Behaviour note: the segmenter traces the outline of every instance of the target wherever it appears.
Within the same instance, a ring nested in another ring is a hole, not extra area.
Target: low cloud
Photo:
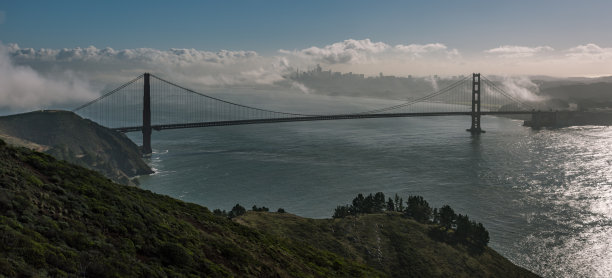
[[[333,44],[322,47],[313,46],[305,49],[289,51],[287,50],[280,50],[280,53],[293,55],[304,58],[311,59],[315,61],[330,64],[342,64],[363,63],[368,61],[372,61],[374,54],[383,52],[390,48],[390,46],[382,42],[373,42],[369,39],[359,40],[349,39],[342,42],[333,43]]]
[[[547,52],[554,51],[553,47],[545,46],[532,47],[520,46],[506,45],[484,51],[487,53],[497,55],[500,57],[514,58],[525,57],[531,57],[541,53]]]
[[[109,47],[99,49],[94,46],[90,46],[86,48],[66,48],[57,50],[44,48],[37,50],[30,48],[21,48],[16,44],[10,44],[8,47],[11,51],[12,56],[17,59],[50,61],[61,62],[79,61],[96,62],[127,60],[131,62],[160,63],[167,65],[171,64],[178,65],[185,65],[202,63],[221,64],[232,64],[245,59],[254,58],[258,56],[256,52],[252,51],[234,51],[222,50],[218,52],[202,51],[194,49],[186,49],[172,48],[166,51],[148,48],[144,48],[117,50]]]
[[[116,50],[108,47],[100,49],[93,46],[85,48],[43,49],[21,48],[15,44],[7,46],[13,60],[20,64],[28,65],[42,72],[53,71],[59,68],[65,70],[69,69],[87,73],[89,79],[96,84],[126,82],[126,76],[137,76],[145,72],[151,72],[191,86],[206,86],[211,87],[241,85],[269,85],[282,79],[282,74],[287,70],[288,62],[276,57],[262,57],[253,51],[235,51],[223,50],[216,52],[188,49],[174,48],[167,50],[144,48]]]
[[[288,55],[304,59],[313,62],[322,63],[327,65],[342,64],[360,64],[383,63],[391,59],[405,59],[442,57],[447,58],[457,57],[460,53],[455,49],[449,50],[445,45],[440,43],[424,44],[414,44],[404,45],[400,44],[393,46],[387,44],[383,42],[373,42],[369,39],[358,40],[352,39],[342,41],[321,47],[313,46],[305,49],[289,51],[290,50],[279,50],[281,54]]]
[[[519,100],[531,102],[539,102],[547,99],[539,95],[539,86],[530,80],[532,79],[525,76],[504,76],[501,82],[503,90]]]
[[[568,49],[566,56],[573,58],[591,60],[608,60],[612,59],[612,48],[604,48],[592,43],[588,43],[590,44],[581,45]]]
[[[449,50],[447,46],[443,44],[439,43],[433,43],[431,44],[415,44],[405,45],[399,44],[394,47],[395,50],[401,53],[406,53],[411,55],[415,57],[420,57],[437,55],[442,54],[442,57],[451,58],[460,57],[458,49],[453,49]]]
[[[0,109],[4,110],[15,111],[38,109],[44,108],[59,104],[63,104],[73,102],[82,102],[96,97],[98,95],[91,88],[87,82],[78,77],[72,71],[66,71],[59,73],[52,77],[42,75],[28,66],[19,65],[15,65],[10,57],[10,50],[4,46],[0,44],[0,100]]]

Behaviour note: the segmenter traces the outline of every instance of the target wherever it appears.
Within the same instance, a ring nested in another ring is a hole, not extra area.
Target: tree
[[[394,204],[395,202],[395,211],[400,211],[399,206],[400,198],[396,193],[394,198],[395,200]]]
[[[424,223],[428,222],[432,216],[432,210],[427,201],[421,196],[415,196],[409,195],[407,202],[407,207],[405,211],[405,215],[414,219],[419,222]]]
[[[456,217],[456,216],[453,209],[449,206],[445,205],[440,208],[439,213],[439,224],[447,228],[447,229],[451,228],[451,226]]]
[[[221,211],[220,209],[214,209],[213,212],[214,215],[223,217],[227,217],[227,212],[225,210]]]
[[[240,205],[238,204],[236,204],[229,213],[228,216],[229,218],[233,218],[244,214],[246,213],[246,209]]]
[[[457,227],[455,235],[456,235],[458,241],[465,243],[468,243],[468,240],[471,236],[473,232],[472,229],[474,225],[476,224],[470,221],[468,216],[466,216],[460,214],[456,216],[456,223]]]
[[[269,210],[269,208],[265,207],[266,206],[258,207],[255,205],[253,205],[252,209],[253,211],[262,212],[268,212]]]
[[[386,210],[389,211],[395,211],[395,205],[392,199],[389,197],[387,202],[387,206]]]
[[[339,205],[341,206],[337,206],[332,217],[333,218],[343,218],[352,214],[352,209],[348,206],[350,205]]]
[[[439,222],[439,215],[438,210],[439,209],[435,208],[433,210],[433,222],[434,224],[438,224]]]
[[[476,251],[482,252],[487,245],[489,241],[489,234],[488,232],[481,223],[476,223],[475,221],[471,221],[467,215],[463,215],[459,214],[456,220],[457,225],[456,236],[456,241],[460,242],[472,248]]]
[[[375,204],[373,195],[370,193],[364,200],[362,210],[361,212],[364,213],[373,213]]]
[[[282,208],[278,208],[277,212],[280,213],[286,213],[286,211]]]
[[[477,246],[482,247],[487,246],[490,240],[489,233],[485,228],[482,223],[478,223],[474,230],[474,239]]]
[[[364,207],[365,198],[364,198],[363,194],[359,193],[357,197],[353,199],[352,203],[354,211],[354,213],[363,213]]]
[[[379,192],[374,195],[374,205],[373,212],[376,213],[380,213],[384,211],[385,207],[385,197],[383,193],[381,192]]]

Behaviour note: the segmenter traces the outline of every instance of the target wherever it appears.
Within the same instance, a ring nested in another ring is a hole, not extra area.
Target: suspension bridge
[[[406,117],[453,116],[471,116],[471,124],[467,130],[473,134],[479,134],[484,132],[481,126],[481,116],[492,115],[533,114],[533,108],[505,91],[494,82],[477,73],[460,79],[446,87],[427,95],[409,100],[400,104],[373,110],[350,113],[327,114],[323,115],[285,112],[259,108],[224,100],[192,90],[148,73],[145,73],[98,98],[75,108],[74,112],[103,126],[121,132],[130,132],[141,131],[143,135],[142,153],[148,154],[152,153],[151,136],[153,130],[177,129],[203,127],[310,121]]]

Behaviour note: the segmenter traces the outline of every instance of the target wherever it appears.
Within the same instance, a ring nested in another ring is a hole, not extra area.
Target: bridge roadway
[[[220,121],[176,124],[169,124],[151,125],[151,128],[155,130],[178,129],[205,127],[224,126],[254,124],[275,123],[290,122],[313,121],[335,120],[352,119],[383,118],[410,117],[448,116],[471,116],[473,112],[423,112],[421,113],[391,113],[369,114],[350,114],[328,115],[314,116],[292,117],[281,118],[259,119]],[[481,111],[479,115],[525,115],[534,113],[534,111]],[[131,127],[110,128],[120,132],[127,132],[142,131],[143,126],[133,126]]]

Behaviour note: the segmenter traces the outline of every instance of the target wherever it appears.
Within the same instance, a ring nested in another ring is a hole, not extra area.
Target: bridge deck
[[[312,121],[334,120],[355,119],[380,118],[413,117],[446,116],[470,116],[472,112],[428,112],[424,113],[392,113],[370,114],[347,114],[320,116],[289,117],[283,118],[261,119],[238,120],[190,123],[171,124],[151,125],[152,129],[159,130],[192,128],[222,126],[240,125],[255,124],[274,123],[289,122]],[[532,114],[534,111],[502,111],[490,112],[482,111],[480,115],[523,115]],[[133,126],[131,127],[127,127],[111,128],[111,129],[122,132],[129,132],[140,131],[144,128],[141,126]]]

